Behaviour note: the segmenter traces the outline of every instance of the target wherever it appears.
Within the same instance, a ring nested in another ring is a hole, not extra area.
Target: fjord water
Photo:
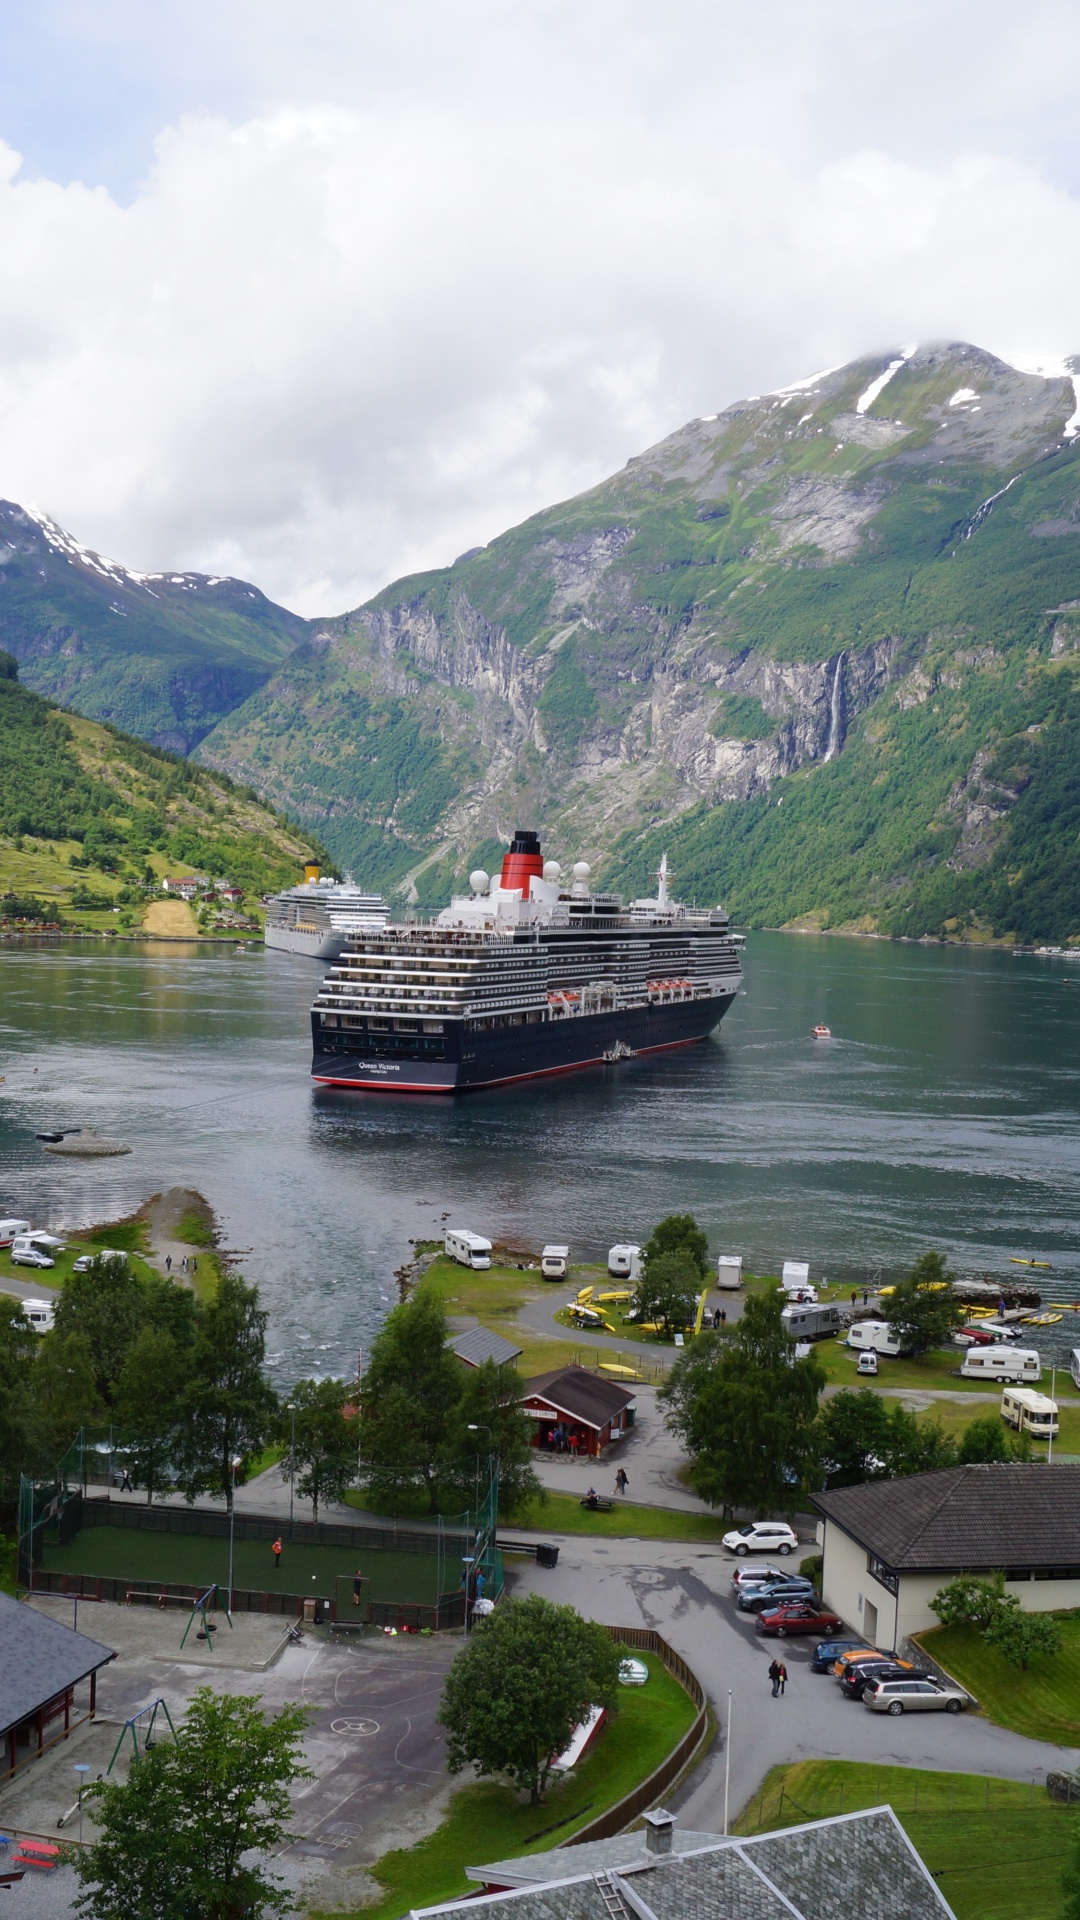
[[[276,1378],[349,1369],[397,1296],[392,1274],[415,1239],[439,1232],[444,1219],[531,1247],[565,1239],[576,1257],[600,1257],[614,1240],[640,1239],[663,1213],[692,1210],[707,1227],[714,1250],[741,1252],[751,1270],[777,1271],[783,1257],[809,1258],[814,1272],[860,1284],[879,1271],[891,1278],[926,1247],[941,1247],[961,1273],[1036,1279],[1048,1299],[1080,1300],[1080,965],[1006,954],[813,936],[753,934],[746,945],[746,989],[711,1042],[680,1052],[456,1099],[331,1092],[311,1086],[307,1008],[321,974],[319,964],[274,953],[120,944],[0,947],[0,1210],[69,1229],[120,1216],[169,1184],[203,1191],[269,1306]],[[124,1159],[73,1162],[45,1155],[34,1132],[84,1124],[123,1138],[134,1150]],[[1041,1335],[1044,1355],[1080,1342],[1080,1315]],[[1009,1255],[1050,1259],[1052,1272],[1026,1276]],[[815,1043],[811,1026],[829,1024],[835,1038]]]

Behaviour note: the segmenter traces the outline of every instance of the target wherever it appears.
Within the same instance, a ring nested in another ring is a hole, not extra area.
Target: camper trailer
[[[1054,1400],[1028,1387],[1010,1387],[1003,1391],[1000,1410],[1002,1418],[1017,1431],[1030,1434],[1032,1438],[1052,1439],[1057,1436],[1059,1429],[1057,1404]]]
[[[610,1247],[608,1255],[607,1269],[610,1277],[620,1279],[628,1279],[636,1283],[641,1278],[641,1248],[635,1244],[620,1244]]]
[[[1080,1388],[1080,1348],[1070,1350],[1070,1373],[1074,1384]]]
[[[492,1243],[488,1239],[467,1230],[446,1230],[444,1245],[446,1254],[461,1264],[476,1269],[488,1269],[491,1264]]]
[[[736,1290],[742,1285],[742,1256],[720,1255],[717,1264],[717,1287],[722,1290]]]
[[[561,1280],[566,1278],[569,1261],[569,1247],[565,1245],[552,1245],[543,1247],[541,1258],[541,1275],[546,1280]]]
[[[16,1218],[0,1219],[0,1248],[10,1247],[15,1238],[29,1234],[31,1230],[31,1222]]]
[[[36,1331],[42,1334],[53,1331],[55,1322],[55,1307],[53,1302],[42,1299],[26,1298],[21,1303],[22,1312]]]
[[[803,1342],[834,1336],[840,1331],[842,1324],[840,1311],[836,1306],[796,1303],[782,1308],[781,1319],[785,1332],[793,1339]]]
[[[782,1286],[786,1292],[806,1292],[809,1288],[809,1262],[785,1261],[783,1265],[782,1278]]]
[[[960,1369],[960,1378],[994,1380],[1012,1384],[1036,1384],[1042,1377],[1041,1359],[1037,1351],[995,1344],[991,1347],[968,1348]]]
[[[852,1325],[848,1332],[846,1343],[850,1348],[860,1351],[872,1351],[885,1357],[899,1357],[903,1350],[899,1334],[889,1323],[879,1320],[865,1320]]]

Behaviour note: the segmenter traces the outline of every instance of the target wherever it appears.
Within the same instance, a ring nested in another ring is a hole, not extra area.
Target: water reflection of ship
[[[268,898],[264,935],[266,947],[326,960],[336,960],[350,943],[384,927],[388,909],[382,896],[364,891],[347,876],[344,882],[322,878],[319,867],[313,863],[306,865],[304,883]]]

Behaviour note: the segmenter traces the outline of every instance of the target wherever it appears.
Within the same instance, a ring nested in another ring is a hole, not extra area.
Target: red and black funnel
[[[500,882],[502,889],[521,889],[522,899],[528,899],[531,879],[543,877],[543,862],[538,834],[532,831],[518,829],[515,834],[510,847],[503,859]]]

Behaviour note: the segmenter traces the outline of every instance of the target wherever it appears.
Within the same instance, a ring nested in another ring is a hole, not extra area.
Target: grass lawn
[[[206,1588],[215,1582],[224,1587],[228,1581],[229,1539],[171,1532],[162,1533],[117,1527],[86,1527],[64,1546],[47,1545],[40,1563],[45,1569],[141,1581],[184,1584]],[[235,1540],[234,1581],[237,1588],[336,1598],[339,1578],[348,1584],[344,1590],[351,1598],[351,1581],[359,1560],[349,1549],[287,1544],[276,1568],[269,1541]],[[438,1556],[373,1549],[360,1553],[359,1562],[368,1581],[367,1596],[376,1600],[434,1604],[439,1577]],[[446,1591],[457,1591],[461,1564],[448,1558],[443,1563],[443,1586]]]
[[[999,1417],[997,1404],[987,1403],[980,1407],[955,1404],[949,1401],[938,1401],[920,1418],[937,1419],[948,1434],[956,1439],[973,1420],[990,1414]],[[1080,1453],[1080,1403],[1074,1399],[1066,1401],[1058,1393],[1055,1397],[1059,1410],[1059,1435],[1054,1442],[1054,1456]],[[1046,1443],[1033,1440],[1033,1458],[1045,1459],[1047,1450]],[[1044,1380],[1042,1390],[1049,1394],[1049,1380]],[[1002,1423],[1002,1431],[1010,1435],[1013,1430]]]
[[[711,1514],[699,1514],[635,1505],[628,1501],[617,1501],[615,1510],[609,1514],[589,1512],[581,1507],[579,1498],[572,1494],[550,1492],[546,1505],[536,1505],[509,1525],[541,1535],[552,1533],[701,1541],[718,1544],[730,1524]]]
[[[426,1271],[420,1284],[436,1292],[449,1314],[476,1315],[484,1326],[510,1340],[523,1350],[517,1365],[525,1378],[577,1362],[588,1367],[620,1357],[611,1352],[588,1346],[588,1334],[581,1332],[566,1341],[518,1324],[517,1315],[526,1300],[549,1300],[553,1310],[568,1288],[577,1289],[587,1284],[608,1285],[605,1268],[572,1268],[569,1279],[556,1285],[541,1280],[539,1271],[493,1266],[485,1271],[475,1271],[441,1256]],[[627,1364],[634,1364],[632,1356],[627,1356]]]
[[[933,1629],[917,1637],[929,1653],[974,1694],[989,1717],[1019,1733],[1044,1741],[1057,1741],[1070,1746],[1080,1745],[1080,1613],[1056,1615],[1062,1634],[1062,1650],[1057,1656],[1035,1656],[1027,1672],[1009,1666],[975,1629],[966,1626]]]
[[[107,1226],[93,1229],[88,1235],[68,1237],[66,1251],[56,1254],[54,1266],[48,1270],[22,1266],[11,1261],[10,1249],[0,1250],[0,1271],[33,1286],[36,1293],[40,1287],[42,1298],[48,1298],[51,1291],[58,1289],[71,1277],[76,1260],[82,1256],[99,1254],[106,1248],[127,1254],[133,1270],[143,1278],[148,1278],[154,1270],[140,1253],[139,1221],[124,1221],[111,1228]]]
[[[384,1899],[362,1909],[363,1920],[391,1920],[414,1909],[480,1890],[465,1878],[464,1867],[556,1847],[580,1827],[623,1796],[658,1766],[693,1722],[696,1711],[687,1694],[654,1655],[639,1654],[650,1668],[650,1681],[641,1688],[620,1689],[620,1713],[604,1727],[588,1757],[567,1779],[549,1787],[545,1802],[539,1809],[523,1802],[510,1788],[488,1782],[468,1786],[454,1796],[447,1817],[434,1833],[414,1847],[387,1853],[369,1870],[385,1889]]]
[[[974,1775],[845,1762],[807,1761],[769,1771],[762,1794],[756,1794],[734,1828],[744,1834],[798,1824],[806,1819],[890,1803],[959,1920],[1058,1920],[1064,1906],[1060,1875],[1076,1826],[1076,1810],[1051,1801],[1040,1787]]]

